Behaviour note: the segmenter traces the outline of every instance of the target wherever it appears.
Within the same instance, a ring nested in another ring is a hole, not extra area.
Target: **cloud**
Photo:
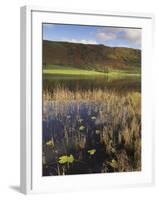
[[[133,42],[137,44],[140,44],[141,42],[141,30],[139,29],[126,29],[125,32],[125,39],[133,43]]]
[[[97,39],[107,41],[108,40],[112,40],[116,39],[117,35],[116,37],[116,32],[115,28],[105,27],[103,28],[102,28],[97,29],[97,31],[96,35]]]
[[[76,39],[62,39],[62,41],[65,41],[75,43],[89,44],[97,44],[97,41],[93,40],[79,39],[80,40]]]
[[[103,28],[98,28],[96,34],[96,38],[99,40],[106,41],[104,42],[108,41],[119,40],[123,40],[128,42],[132,44],[136,44],[140,45],[141,41],[141,30],[139,29],[128,28],[106,27],[101,27]]]

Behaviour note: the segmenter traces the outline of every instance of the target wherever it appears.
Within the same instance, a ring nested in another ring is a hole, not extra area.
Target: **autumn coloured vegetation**
[[[103,45],[81,44],[67,42],[51,41],[43,40],[43,89],[42,94],[43,98],[42,133],[42,176],[66,175],[81,174],[104,173],[124,172],[141,171],[142,167],[141,156],[142,143],[141,122],[141,50],[137,49],[121,47],[110,47]]]
[[[44,92],[43,123],[43,130],[45,135],[45,130],[49,131],[49,132],[43,141],[43,174],[46,175],[82,174],[89,173],[114,172],[118,172],[137,171],[141,170],[141,101],[140,103],[141,95],[139,92],[129,92],[126,94],[120,94],[116,92],[97,90],[84,92],[80,91],[72,92],[62,88],[56,88],[54,93]]]

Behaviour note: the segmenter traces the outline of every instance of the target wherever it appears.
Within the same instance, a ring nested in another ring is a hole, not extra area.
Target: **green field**
[[[48,65],[44,67],[43,68],[43,74],[48,75],[49,75],[49,77],[53,75],[56,76],[60,75],[61,76],[95,76],[108,76],[114,78],[130,77],[133,78],[140,78],[141,74],[139,69],[127,70],[109,70],[109,72],[108,73],[100,72],[94,70],[90,70],[80,69],[72,67],[57,65]]]

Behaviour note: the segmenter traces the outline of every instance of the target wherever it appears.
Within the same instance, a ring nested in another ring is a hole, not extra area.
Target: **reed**
[[[58,87],[52,91],[54,92],[44,91],[43,94],[43,119],[49,128],[50,115],[55,122],[61,124],[61,130],[50,127],[50,136],[53,135],[54,142],[53,140],[54,147],[49,151],[52,152],[52,160],[60,166],[62,171],[63,167],[66,174],[80,173],[79,168],[85,170],[81,173],[113,172],[136,171],[141,170],[141,94],[137,92],[119,93],[115,91],[104,91],[99,89],[71,91],[65,88]],[[74,162],[69,165],[69,168],[59,165],[58,160],[59,156],[64,155],[73,155],[75,159]],[[43,145],[43,153],[45,156],[45,162],[43,166],[45,170],[45,166],[56,167],[47,159],[48,155],[47,144],[47,140]],[[92,149],[96,150],[95,151],[94,155],[88,155],[88,152]],[[50,175],[57,175],[54,169],[54,172],[46,171]],[[101,169],[95,170],[95,165],[100,166]],[[62,134],[59,140],[55,138]]]

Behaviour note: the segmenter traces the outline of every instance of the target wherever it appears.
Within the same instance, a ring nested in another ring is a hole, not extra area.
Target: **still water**
[[[53,100],[45,102],[43,99],[43,176],[47,176],[67,174],[84,174],[93,173],[112,172],[115,170],[110,166],[106,164],[111,160],[114,159],[114,154],[110,153],[106,153],[106,147],[104,143],[101,139],[103,135],[112,130],[110,141],[113,141],[115,152],[119,147],[119,134],[124,130],[124,126],[131,120],[132,120],[134,116],[140,125],[140,119],[137,114],[136,116],[129,112],[127,100],[123,100],[124,96],[122,100],[123,105],[120,105],[120,99],[114,101],[115,105],[109,105],[105,102],[77,102],[73,101],[61,103]],[[76,91],[92,91],[95,89],[100,89],[104,92],[109,91],[113,91],[127,95],[127,92],[141,92],[141,83],[140,79],[125,78],[119,79],[110,79],[107,77],[73,77],[57,77],[43,80],[43,92],[47,91],[52,94],[56,88],[65,88],[73,92]],[[60,157],[65,155],[72,155],[75,160],[71,165],[60,165],[58,161]],[[95,155],[91,156],[88,152],[92,149],[96,151]],[[124,105],[127,105],[122,109],[119,113],[118,108]],[[51,146],[46,145],[48,141],[52,141]]]
[[[67,88],[72,91],[85,90],[102,89],[102,90],[106,89],[125,92],[130,91],[135,91],[140,92],[141,90],[141,81],[139,77],[138,77],[135,79],[130,77],[117,79],[111,79],[107,77],[103,76],[98,76],[94,77],[86,76],[85,77],[75,76],[71,77],[71,76],[60,77],[56,76],[56,77],[48,79],[44,79],[43,84],[43,88],[44,90],[47,89],[50,91],[54,90],[57,87]]]

